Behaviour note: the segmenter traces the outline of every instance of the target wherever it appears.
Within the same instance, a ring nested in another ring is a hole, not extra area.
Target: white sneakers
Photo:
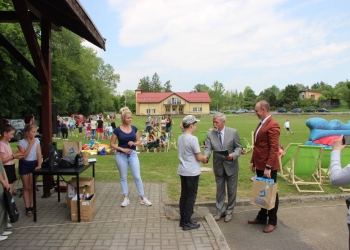
[[[145,197],[142,198],[144,199],[141,199],[140,203],[143,205],[150,206],[153,204]]]
[[[5,229],[12,229],[12,224],[8,223],[7,224],[7,228]]]
[[[140,204],[148,206],[150,206],[153,204],[145,197],[144,196],[142,200],[141,198]],[[124,199],[121,205],[121,207],[125,207],[129,205],[130,203],[129,198],[125,197],[124,198]]]
[[[0,241],[3,241],[7,239],[9,237],[7,236],[0,236]]]
[[[129,198],[125,197],[124,198],[124,199],[121,205],[121,207],[125,207],[130,204]]]
[[[3,236],[7,236],[13,233],[10,231],[5,231],[0,235]]]

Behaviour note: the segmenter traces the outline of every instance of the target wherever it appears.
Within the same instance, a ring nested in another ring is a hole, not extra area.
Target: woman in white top
[[[164,115],[163,115],[161,119],[161,132],[166,132],[166,123],[167,121]]]
[[[92,118],[91,123],[91,127],[92,139],[95,139],[96,136],[97,122],[95,119],[96,118]]]
[[[18,142],[18,148],[21,153],[23,153],[23,159],[19,159],[19,172],[23,185],[23,197],[27,216],[32,216],[36,211],[34,206],[33,208],[32,183],[32,172],[41,168],[42,159],[41,154],[40,141],[35,137],[37,133],[37,126],[29,124],[25,128],[25,138]]]

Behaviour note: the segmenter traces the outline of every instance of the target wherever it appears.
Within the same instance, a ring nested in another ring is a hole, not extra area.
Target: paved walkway
[[[167,218],[164,203],[168,201],[166,188],[164,184],[145,183],[145,192],[147,197],[153,204],[150,208],[140,204],[134,183],[129,183],[130,205],[124,208],[120,207],[123,197],[119,183],[104,183],[96,182],[96,213],[92,222],[74,223],[70,221],[70,212],[65,203],[65,193],[61,198],[61,202],[57,203],[57,193],[53,193],[50,198],[42,199],[39,190],[37,201],[39,213],[37,222],[33,223],[33,217],[27,217],[24,213],[23,198],[15,197],[16,203],[20,212],[20,220],[13,224],[13,232],[7,240],[0,242],[0,249],[31,249],[36,250],[59,249],[160,249],[228,249],[220,230],[208,210],[199,208],[205,217],[198,221],[202,226],[197,230],[184,232],[179,226],[179,222],[176,218],[176,211],[171,215],[172,219]]]

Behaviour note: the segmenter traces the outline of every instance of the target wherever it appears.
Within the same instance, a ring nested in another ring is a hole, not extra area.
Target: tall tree
[[[210,87],[205,84],[198,84],[194,86],[194,90],[195,88],[197,92],[208,92],[210,91]]]
[[[217,110],[218,110],[222,109],[223,105],[223,97],[222,99],[225,90],[223,84],[217,81],[215,81],[212,86],[212,88],[209,93],[210,97],[212,100],[211,107],[212,107]]]
[[[293,85],[287,85],[283,92],[283,97],[284,103],[291,104],[294,102],[297,102],[299,98],[299,92],[297,86]]]
[[[168,80],[164,85],[164,92],[172,92],[171,87],[172,89],[171,83],[170,85],[170,80]]]
[[[144,92],[151,92],[152,90],[151,83],[149,78],[148,76],[146,77],[142,77],[144,78],[140,79],[140,84],[139,82],[138,88],[139,88]]]
[[[153,92],[161,92],[162,90],[162,84],[159,77],[157,73],[155,73],[152,78],[151,85],[152,87],[151,88]]]

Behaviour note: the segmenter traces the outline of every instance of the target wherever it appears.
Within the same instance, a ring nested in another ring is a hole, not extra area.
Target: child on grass
[[[188,115],[183,118],[182,122],[184,130],[184,133],[179,137],[178,142],[178,157],[180,161],[178,168],[178,174],[180,175],[181,183],[181,195],[179,203],[180,211],[180,227],[185,231],[195,229],[197,229],[201,226],[197,222],[190,219],[193,213],[193,209],[195,202],[197,194],[199,178],[201,171],[199,162],[207,163],[207,156],[202,155],[200,149],[197,137],[192,135],[196,129],[196,125],[197,119],[192,115]]]

